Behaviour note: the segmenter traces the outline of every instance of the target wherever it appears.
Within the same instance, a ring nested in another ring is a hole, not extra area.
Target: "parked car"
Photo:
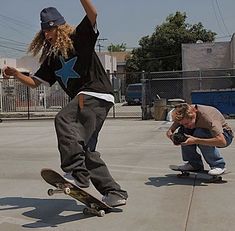
[[[128,105],[137,105],[141,104],[142,100],[142,83],[137,83],[133,84],[129,84],[126,89],[126,92],[125,99]]]

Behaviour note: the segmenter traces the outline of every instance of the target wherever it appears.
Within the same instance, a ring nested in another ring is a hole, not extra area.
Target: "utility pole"
[[[100,43],[100,41],[105,41],[109,39],[106,38],[99,38],[101,39],[97,39],[97,42],[98,52],[101,52],[101,47],[103,47]]]

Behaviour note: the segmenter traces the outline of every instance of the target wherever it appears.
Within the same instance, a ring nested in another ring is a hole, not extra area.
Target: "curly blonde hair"
[[[73,53],[75,52],[73,44],[71,38],[72,32],[73,34],[75,28],[66,23],[65,24],[57,26],[56,35],[56,41],[54,45],[52,47],[51,44],[47,41],[46,40],[43,31],[41,30],[37,33],[36,34],[28,48],[28,53],[32,53],[33,57],[41,53],[41,55],[38,62],[42,63],[47,57],[56,56],[59,54],[63,56],[64,58],[68,58],[69,53]]]
[[[179,122],[183,119],[185,119],[183,118],[192,119],[196,110],[195,107],[192,106],[186,103],[181,103],[176,105],[174,110],[172,112],[172,117],[173,121],[175,121]]]

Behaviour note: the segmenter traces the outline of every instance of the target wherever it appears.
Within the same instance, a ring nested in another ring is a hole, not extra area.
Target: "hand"
[[[7,66],[8,67],[3,68],[2,72],[3,70],[3,77],[8,79],[12,76],[16,77],[14,76],[16,76],[18,72],[15,68]]]
[[[187,138],[186,141],[181,143],[181,145],[187,146],[185,145],[191,145],[196,144],[196,137],[190,135],[184,134]]]
[[[166,134],[167,137],[172,140],[173,132],[170,130],[168,130]]]

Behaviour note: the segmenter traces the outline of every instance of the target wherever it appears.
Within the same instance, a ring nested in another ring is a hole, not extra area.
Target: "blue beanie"
[[[41,29],[48,29],[55,26],[61,25],[66,23],[66,22],[63,16],[59,13],[57,9],[53,7],[48,7],[43,9],[40,14],[41,25]]]

